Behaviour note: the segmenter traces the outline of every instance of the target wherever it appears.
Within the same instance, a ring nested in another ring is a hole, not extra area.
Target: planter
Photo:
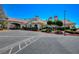
[[[64,31],[71,34],[79,34],[79,31]]]
[[[63,32],[61,31],[57,31],[53,33],[57,34],[63,34]]]

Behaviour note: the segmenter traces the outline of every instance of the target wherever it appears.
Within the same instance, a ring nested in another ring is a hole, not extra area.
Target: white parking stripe
[[[11,48],[9,52],[10,55],[11,53],[13,48]]]
[[[13,54],[15,54],[22,50],[31,44],[40,39],[40,36],[39,38],[33,41],[28,44],[25,44],[27,45],[22,48],[20,48],[22,49],[17,51]]]
[[[52,37],[56,36],[61,37],[59,36],[63,37],[63,35],[38,35],[36,36],[0,36],[1,37]]]
[[[23,43],[27,44],[26,41]]]
[[[23,40],[5,47],[6,47],[2,48],[0,50],[1,51],[0,53],[2,53],[4,51],[12,47],[15,47],[16,45],[19,45],[19,43],[25,42],[26,46],[24,46],[23,48],[21,48],[21,51],[24,47],[26,47],[36,40],[38,40],[40,37],[52,37],[52,36],[44,36],[44,35],[40,35],[40,36],[3,36],[3,37],[29,37]],[[31,42],[28,43],[27,45],[27,41],[31,40]],[[31,40],[32,39],[36,37],[37,39]],[[60,36],[57,36],[60,37]],[[18,50],[19,51],[20,49]],[[1,36],[2,37],[2,36]],[[54,36],[53,36],[54,37]],[[17,53],[17,52],[16,52]]]
[[[21,50],[21,45],[19,43],[19,50]]]
[[[20,45],[18,44],[29,40],[34,38],[35,37],[31,37],[26,39],[25,39],[16,43],[10,45],[0,49],[0,53],[2,53],[4,51],[8,50],[9,48],[13,49],[10,47],[15,47],[16,45]]]
[[[32,36],[0,36],[1,37],[34,37]]]

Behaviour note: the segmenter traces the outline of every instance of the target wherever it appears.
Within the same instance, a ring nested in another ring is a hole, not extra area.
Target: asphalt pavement
[[[0,53],[4,53],[8,54],[10,51],[6,53],[7,50],[10,50],[17,46],[20,46],[22,44],[22,46],[24,45],[22,43],[24,42],[24,43],[29,41],[30,39],[32,42],[32,38],[35,36],[36,36],[40,35],[36,32],[27,31],[17,30],[11,30],[4,32],[0,32]],[[17,50],[18,50],[18,49],[17,48]]]
[[[78,54],[79,52],[79,36],[67,36],[61,35],[51,34],[40,32],[27,31],[15,30],[14,31],[0,32],[0,53],[3,54]]]
[[[17,54],[78,54],[79,52],[79,37],[71,37],[73,36],[69,37],[71,36],[63,37],[56,37],[52,36],[54,37],[40,37],[40,39],[35,42],[31,44],[27,47],[26,47],[23,49],[17,52]]]

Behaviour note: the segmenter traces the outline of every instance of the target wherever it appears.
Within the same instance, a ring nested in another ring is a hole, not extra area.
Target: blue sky
[[[66,19],[70,20],[71,21],[76,23],[78,27],[79,23],[79,4],[4,4],[3,7],[5,12],[8,17],[15,18],[31,18],[37,15],[40,16],[41,19],[46,19],[51,16],[54,17],[54,16],[58,16],[59,20],[63,20],[64,18],[64,10],[68,11],[66,13]]]

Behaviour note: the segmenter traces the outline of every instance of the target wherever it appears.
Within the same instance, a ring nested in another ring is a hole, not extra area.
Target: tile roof
[[[25,20],[21,20],[13,18],[10,18],[6,21],[13,22],[18,22],[24,24],[29,23]]]

